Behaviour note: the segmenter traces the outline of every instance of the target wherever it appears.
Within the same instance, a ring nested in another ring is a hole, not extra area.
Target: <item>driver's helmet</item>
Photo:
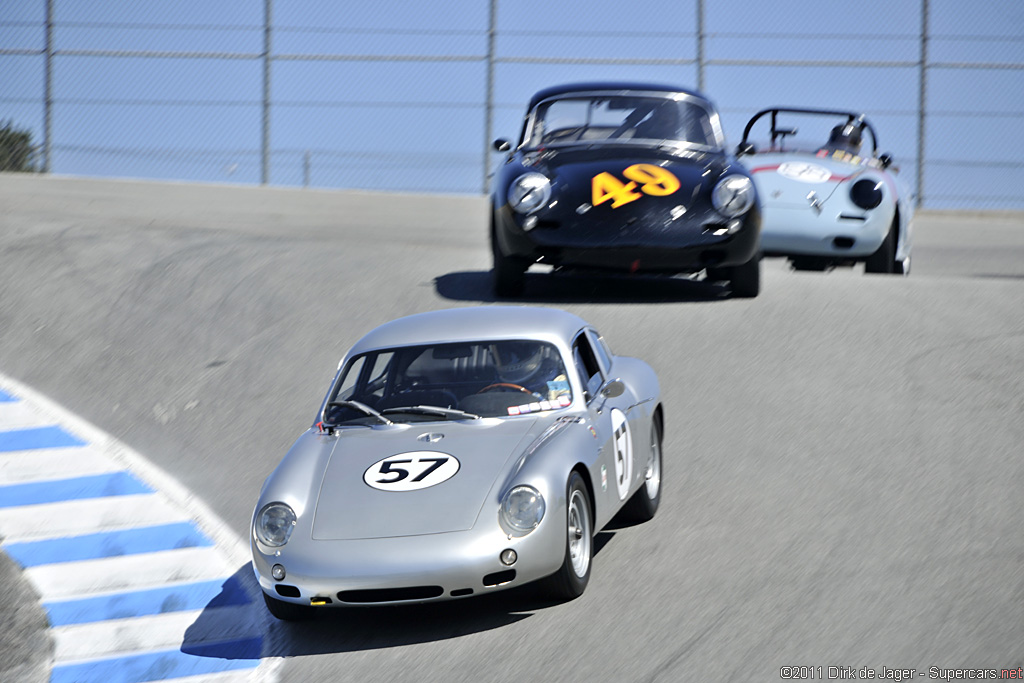
[[[526,384],[535,377],[542,368],[544,357],[544,345],[536,342],[524,341],[505,341],[492,344],[492,352],[498,376],[501,381],[519,385]]]
[[[863,125],[858,121],[849,121],[849,122],[835,126],[831,131],[827,142],[825,148],[831,150],[842,150],[857,154],[860,150],[862,142],[862,133]]]

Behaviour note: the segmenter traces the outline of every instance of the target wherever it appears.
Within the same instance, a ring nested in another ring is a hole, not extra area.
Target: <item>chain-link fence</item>
[[[774,104],[865,111],[925,208],[1024,209],[1024,167],[1014,141],[1024,119],[1024,6],[1017,0],[967,4],[956,0],[862,0],[858,3],[785,0],[754,5],[743,0],[649,0],[640,6],[602,0],[586,3],[553,3],[536,0],[449,0],[442,5],[394,0],[360,3],[319,0],[110,0],[88,4],[72,0],[0,0],[0,119],[31,132],[44,170],[65,174],[423,192],[476,193],[486,191],[489,174],[501,157],[490,148],[491,138],[517,136],[526,101],[535,90],[555,83],[588,80],[633,80],[674,83],[703,90],[719,105],[730,144],[736,144],[748,117]]]

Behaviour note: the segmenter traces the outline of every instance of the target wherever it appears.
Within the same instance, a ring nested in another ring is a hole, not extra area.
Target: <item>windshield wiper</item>
[[[409,413],[431,415],[435,415],[445,417],[457,417],[469,419],[480,419],[479,415],[456,409],[448,408],[438,406],[419,405],[415,406],[404,406],[387,408],[382,411],[382,417],[384,414],[405,413]]]
[[[394,422],[387,418],[382,413],[371,407],[358,401],[348,400],[343,400],[339,401],[332,401],[327,404],[328,408],[336,406],[351,408],[357,410],[377,419],[381,422],[388,425],[394,425]]]

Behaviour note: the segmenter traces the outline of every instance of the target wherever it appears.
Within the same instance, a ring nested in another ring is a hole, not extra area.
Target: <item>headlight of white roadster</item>
[[[549,179],[540,173],[531,172],[520,176],[510,185],[508,192],[508,200],[511,207],[518,213],[527,214],[535,211],[547,204],[551,196],[551,185]]]
[[[264,544],[271,547],[279,547],[286,544],[296,523],[296,516],[294,512],[288,505],[278,502],[266,504],[257,514],[254,525],[257,538]]]
[[[505,495],[501,503],[501,516],[504,523],[515,535],[525,535],[537,527],[543,518],[546,508],[544,499],[538,490],[530,486],[522,485],[513,488]]]
[[[720,180],[712,192],[712,202],[715,209],[722,215],[729,218],[738,216],[748,211],[754,204],[755,191],[751,180],[745,176],[737,175],[729,175]]]

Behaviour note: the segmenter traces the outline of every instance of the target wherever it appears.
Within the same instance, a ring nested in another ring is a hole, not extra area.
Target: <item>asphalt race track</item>
[[[523,304],[563,307],[595,323],[616,352],[643,357],[660,373],[667,416],[663,505],[653,523],[601,532],[590,587],[570,604],[545,604],[523,590],[438,606],[333,612],[308,625],[273,624],[262,656],[285,659],[277,674],[282,681],[498,682],[532,680],[571,682],[770,681],[834,673],[914,669],[914,680],[948,678],[948,670],[1024,667],[1024,217],[1011,214],[923,214],[917,218],[911,277],[865,276],[860,269],[796,274],[776,259],[765,263],[762,295],[753,300],[729,300],[718,287],[682,279],[529,277]],[[500,304],[490,294],[485,199],[75,179],[2,174],[0,178],[0,372],[24,383],[126,443],[186,486],[243,539],[261,482],[311,419],[344,350],[370,327],[405,314],[454,306]],[[0,661],[46,659],[44,623],[10,563],[0,556],[5,621],[34,637],[3,638]]]

